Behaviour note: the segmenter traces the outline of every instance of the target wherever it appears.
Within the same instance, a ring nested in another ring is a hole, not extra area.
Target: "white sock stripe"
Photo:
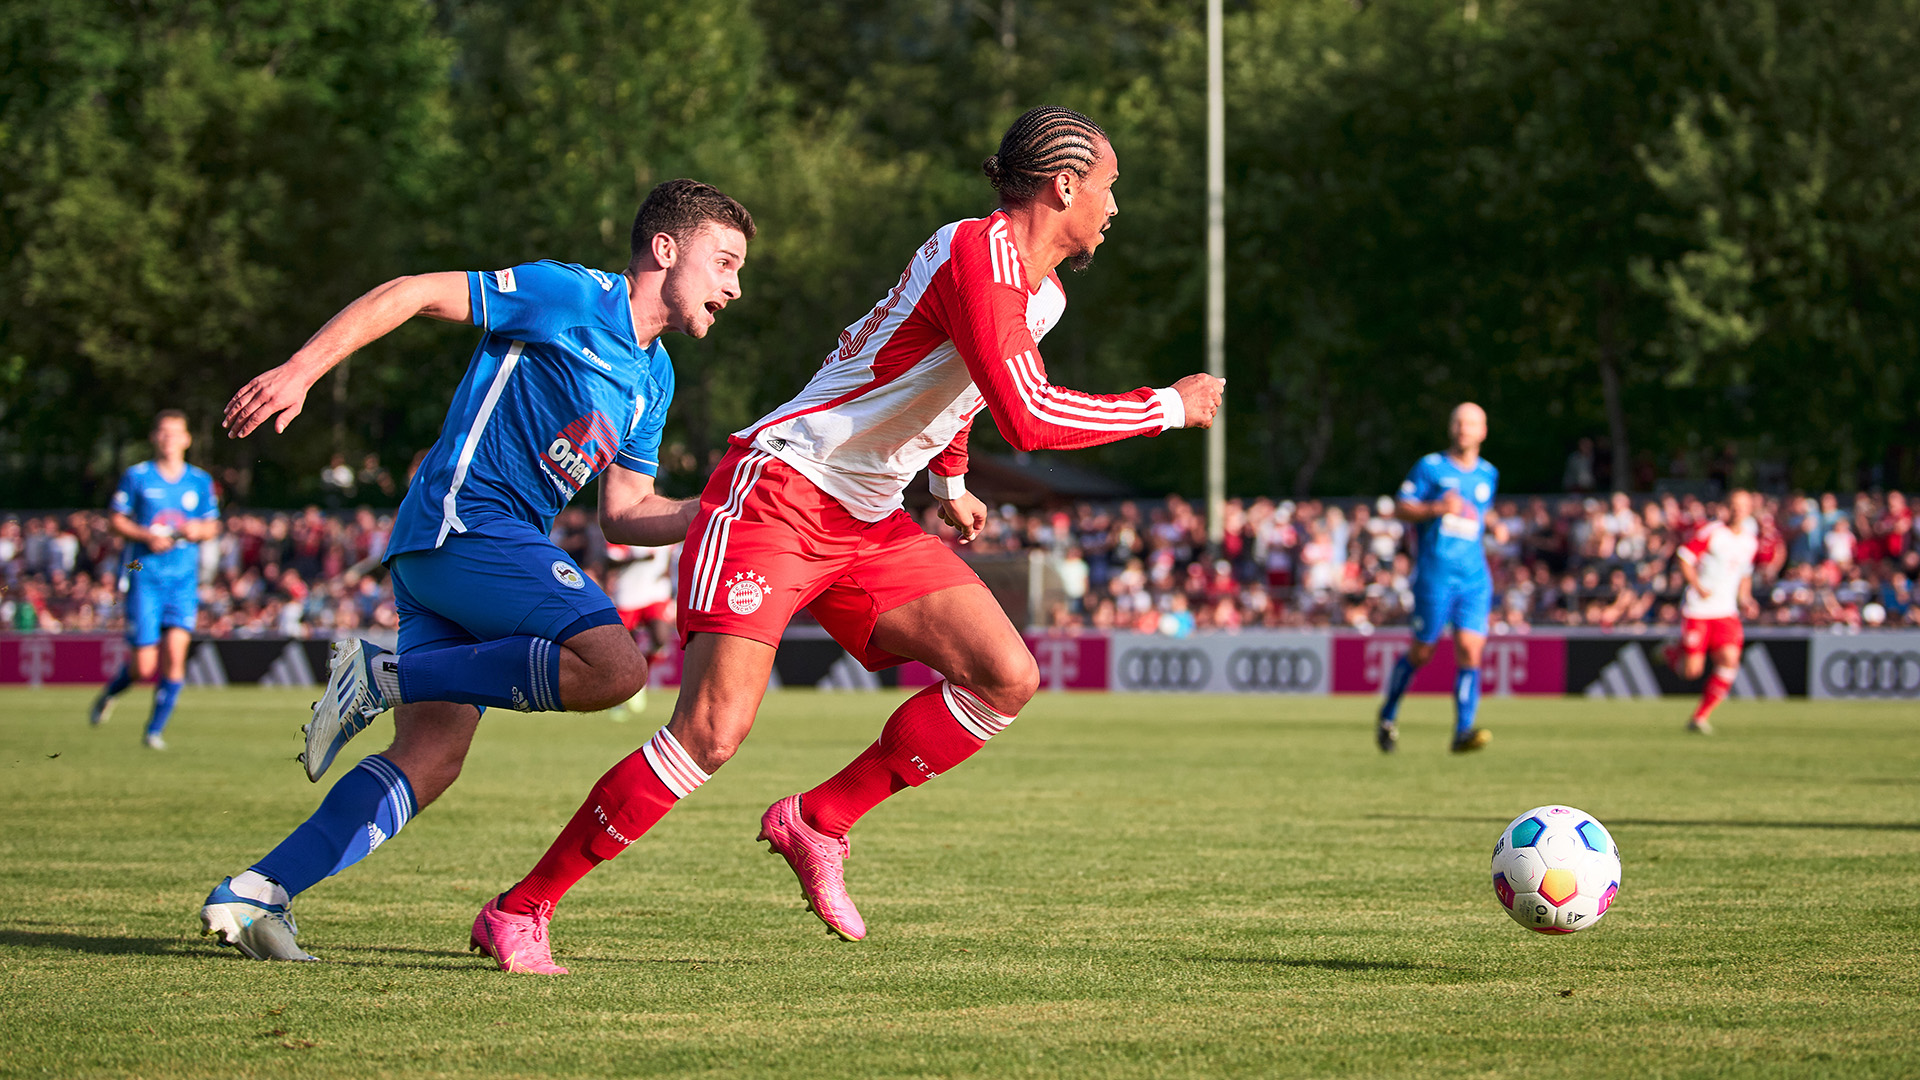
[[[1713,670],[1715,676],[1726,680],[1730,682],[1734,680],[1738,677],[1740,670],[1737,666],[1733,667],[1717,667]]]
[[[415,812],[409,786],[398,767],[375,754],[360,761],[358,768],[366,768],[384,787],[386,800],[391,804],[395,815],[395,831],[404,826]]]
[[[643,754],[658,778],[678,798],[685,798],[711,777],[696,765],[670,732],[663,728],[642,748]]]
[[[961,726],[976,737],[984,741],[1003,731],[1015,718],[998,713],[970,692],[949,682],[942,682],[942,699],[951,714]]]
[[[652,741],[687,773],[693,777],[698,785],[712,778],[710,774],[700,768],[668,728],[664,727],[655,734]]]

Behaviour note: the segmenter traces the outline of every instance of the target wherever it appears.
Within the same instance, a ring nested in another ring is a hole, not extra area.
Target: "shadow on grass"
[[[0,946],[45,949],[103,955],[193,956],[200,959],[216,955],[202,946],[175,938],[136,937],[121,935],[91,935],[61,931],[23,930],[11,928],[0,928]]]
[[[1327,959],[1280,957],[1216,956],[1212,957],[1184,957],[1180,959],[1190,962],[1240,964],[1315,969],[1339,972],[1401,971],[1444,971],[1444,966],[1439,964],[1384,960],[1380,961],[1345,959]]]
[[[1920,823],[1894,822],[1823,822],[1801,821],[1650,819],[1639,818],[1609,818],[1603,823],[1611,827],[1633,826],[1711,829],[1716,828],[1920,832]],[[1376,819],[1466,823],[1501,826],[1506,822],[1491,817],[1374,813],[1366,816]]]

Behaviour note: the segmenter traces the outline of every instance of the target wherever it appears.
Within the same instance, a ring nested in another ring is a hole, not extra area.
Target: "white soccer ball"
[[[1502,833],[1494,850],[1491,868],[1495,895],[1508,914],[1523,926],[1541,933],[1571,933],[1591,927],[1604,915],[1617,895],[1622,873],[1618,848],[1608,831],[1592,816],[1572,807],[1552,805],[1535,808],[1516,818]]]

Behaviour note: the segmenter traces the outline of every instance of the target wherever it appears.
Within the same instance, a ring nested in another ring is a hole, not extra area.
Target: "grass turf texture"
[[[623,857],[592,875],[563,904],[554,937],[569,978],[505,976],[464,952],[472,913],[531,864],[600,771],[651,733],[667,704],[626,725],[602,717],[490,715],[459,785],[373,857],[303,896],[295,909],[318,965],[254,964],[197,937],[196,906],[213,882],[261,855],[321,799],[293,762],[306,695],[240,688],[185,692],[164,754],[137,745],[146,694],[134,691],[106,728],[86,728],[84,691],[1,691],[0,1073],[9,1076],[1232,1076],[1911,1076],[1920,1070],[1920,753],[1912,704],[1731,703],[1713,740],[1683,735],[1685,704],[1493,699],[1483,713],[1499,739],[1479,756],[1448,756],[1445,700],[1410,701],[1397,757],[1373,749],[1368,700],[1044,695],[976,761],[882,806],[857,828],[849,884],[873,931],[866,943],[840,943],[803,909],[792,874],[751,840],[764,805],[831,772],[874,736],[896,695],[774,694],[734,763]],[[1624,890],[1603,923],[1573,937],[1538,937],[1511,923],[1492,898],[1487,859],[1501,826],[1522,810],[1553,801],[1584,807],[1609,825],[1624,851]],[[383,745],[377,726],[353,750]]]

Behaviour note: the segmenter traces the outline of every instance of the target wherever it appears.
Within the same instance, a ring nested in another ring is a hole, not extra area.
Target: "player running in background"
[[[674,639],[673,576],[681,545],[649,547],[608,543],[609,592],[623,625],[635,638],[650,666]],[[613,709],[614,719],[622,721],[645,710],[647,689],[644,685],[632,698]]]
[[[1414,580],[1413,644],[1394,664],[1378,716],[1377,742],[1383,752],[1393,752],[1398,745],[1397,710],[1415,672],[1431,658],[1436,643],[1449,625],[1453,628],[1457,669],[1454,692],[1456,723],[1451,749],[1458,753],[1481,749],[1492,739],[1489,731],[1474,726],[1481,689],[1481,659],[1488,630],[1493,587],[1483,544],[1488,516],[1498,485],[1498,469],[1478,456],[1488,431],[1486,413],[1474,402],[1457,405],[1449,421],[1450,450],[1428,454],[1417,463],[1401,487],[1396,502],[1396,517],[1418,526],[1418,555]],[[1495,518],[1493,527],[1496,541],[1506,542],[1505,526]]]
[[[1688,586],[1682,603],[1683,631],[1681,641],[1667,645],[1664,655],[1669,667],[1689,680],[1700,678],[1709,657],[1713,665],[1699,703],[1686,728],[1692,733],[1711,734],[1710,714],[1726,698],[1738,674],[1744,639],[1741,615],[1756,616],[1757,608],[1750,592],[1757,547],[1758,524],[1753,515],[1753,496],[1742,489],[1728,495],[1728,521],[1710,520],[1701,524],[1677,553],[1680,571]]]
[[[1046,106],[1020,116],[984,167],[1002,202],[993,214],[944,226],[920,247],[894,289],[850,327],[799,396],[740,433],[707,485],[679,571],[679,629],[686,644],[681,691],[670,723],[597,782],[569,824],[526,878],[482,908],[472,938],[505,970],[556,973],[546,931],[556,901],[594,866],[620,853],[726,762],[751,730],[785,626],[802,607],[871,670],[919,659],[944,678],[894,711],[877,741],[820,786],[779,800],[763,814],[761,837],[788,860],[812,909],[840,937],[857,941],[867,932],[841,876],[849,828],[880,801],[960,765],[1007,725],[1038,688],[1038,668],[1019,634],[973,571],[902,509],[902,493],[924,467],[941,514],[967,540],[985,525],[986,507],[965,489],[968,430],[983,408],[1018,450],[1085,447],[1212,422],[1224,385],[1218,378],[1192,374],[1171,387],[1100,396],[1051,385],[1036,346],[1065,310],[1057,264],[1088,265],[1113,214],[1117,159],[1103,131],[1079,113]]]
[[[127,468],[111,500],[111,529],[125,541],[120,578],[131,656],[91,704],[89,723],[98,726],[109,718],[117,696],[138,680],[157,680],[144,744],[154,750],[166,749],[162,736],[184,682],[187,654],[197,615],[201,542],[219,535],[218,507],[210,474],[184,461],[192,440],[184,412],[170,409],[157,413],[151,435],[155,457]]]
[[[722,308],[740,295],[738,275],[755,227],[745,208],[709,185],[675,179],[653,189],[637,213],[627,270],[611,273],[558,262],[531,263],[500,271],[428,274],[391,281],[346,307],[285,364],[253,380],[229,403],[225,425],[238,438],[273,420],[284,431],[318,377],[348,355],[416,316],[477,324],[484,332],[452,401],[441,435],[420,464],[399,510],[387,553],[400,623],[397,655],[362,641],[336,644],[329,684],[307,730],[306,771],[316,781],[346,742],[385,709],[396,708],[394,743],[341,776],[313,815],[259,862],[215,887],[202,908],[203,930],[256,959],[304,960],[288,910],[292,897],[370,854],[455,782],[484,708],[596,711],[627,701],[646,683],[646,663],[607,595],[548,537],[553,517],[601,472],[600,526],[610,541],[652,546],[681,540],[698,503],[665,499],[653,490],[661,435],[675,376],[659,335],[668,330],[703,337]]]

